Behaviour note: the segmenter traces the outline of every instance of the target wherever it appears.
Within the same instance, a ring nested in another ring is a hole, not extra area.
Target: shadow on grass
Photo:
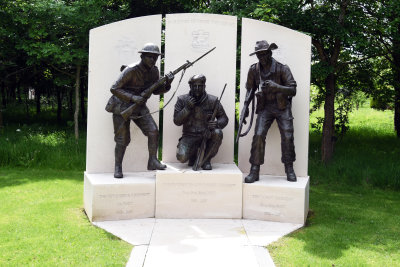
[[[400,190],[400,139],[396,138],[395,134],[383,134],[379,135],[375,130],[368,128],[361,128],[350,132],[342,138],[338,140],[335,146],[335,152],[332,161],[326,165],[322,163],[321,159],[320,145],[321,139],[320,135],[313,132],[310,135],[309,172],[312,184],[319,184],[334,183],[345,184],[351,186],[370,185],[384,189],[387,188],[396,190]]]
[[[369,251],[389,255],[393,253],[399,254],[400,240],[400,194],[392,191],[376,190],[369,188],[351,188],[341,185],[332,186],[325,185],[311,187],[310,207],[313,215],[308,218],[306,227],[292,235],[293,238],[300,240],[305,243],[304,250],[308,253],[320,258],[334,260],[343,257],[345,252],[352,247],[362,251]]]
[[[83,182],[83,171],[77,170],[69,170],[47,169],[34,169],[16,168],[8,167],[0,169],[0,188],[21,185],[21,184],[32,183],[43,181],[69,180],[74,180],[78,182]]]

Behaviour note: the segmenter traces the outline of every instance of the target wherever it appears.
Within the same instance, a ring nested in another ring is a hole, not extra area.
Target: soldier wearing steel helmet
[[[259,62],[251,65],[248,74],[246,85],[247,93],[245,101],[252,101],[252,92],[256,92],[257,100],[257,105],[256,109],[257,117],[256,124],[251,149],[251,155],[250,159],[251,167],[249,175],[245,179],[245,183],[252,183],[259,180],[259,175],[260,165],[264,164],[265,144],[266,136],[269,129],[275,119],[277,122],[281,137],[282,162],[284,163],[287,180],[293,182],[297,180],[293,167],[293,163],[295,160],[295,153],[293,131],[293,118],[291,109],[292,99],[296,94],[296,89],[297,85],[294,79],[289,67],[278,62],[272,56],[272,50],[277,49],[277,45],[273,42],[270,46],[266,40],[256,41],[255,51],[249,55],[256,55]],[[248,108],[245,113],[245,118],[249,113]]]
[[[116,82],[112,85],[111,90],[113,95],[107,105],[106,110],[113,113],[114,135],[114,139],[116,143],[115,150],[115,163],[114,178],[123,178],[122,163],[126,148],[130,142],[130,120],[132,120],[141,130],[144,135],[148,137],[148,148],[149,156],[147,170],[162,170],[167,167],[157,159],[157,154],[159,133],[158,128],[152,117],[146,104],[147,99],[141,96],[141,93],[159,80],[159,70],[155,65],[158,58],[161,54],[157,45],[148,42],[139,52],[141,56],[140,62],[120,69],[122,71]],[[174,77],[171,72],[167,77],[166,83],[158,87],[152,94],[161,94],[166,92],[171,88],[171,83]],[[128,108],[133,102],[141,107],[132,114],[129,120],[125,121],[121,114],[121,112]]]

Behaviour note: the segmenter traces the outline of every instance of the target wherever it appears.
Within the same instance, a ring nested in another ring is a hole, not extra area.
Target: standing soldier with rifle
[[[281,161],[284,163],[288,181],[294,182],[297,180],[296,175],[293,169],[293,163],[295,160],[295,153],[293,131],[293,118],[291,109],[292,97],[296,95],[296,82],[293,77],[289,67],[278,62],[272,57],[272,51],[278,47],[274,42],[270,45],[264,40],[256,42],[255,51],[249,55],[251,56],[255,54],[260,62],[251,65],[248,74],[246,85],[247,92],[240,120],[238,136],[244,136],[248,131],[244,134],[241,134],[241,129],[246,118],[249,114],[249,105],[257,96],[257,101],[256,114],[258,114],[251,148],[251,155],[250,159],[251,167],[249,175],[245,179],[245,183],[252,183],[259,180],[259,173],[260,167],[264,162],[266,136],[269,129],[274,120],[276,120],[280,131],[282,155]]]
[[[114,178],[123,178],[122,163],[126,148],[130,142],[130,120],[134,121],[136,125],[140,128],[144,135],[148,137],[148,150],[149,156],[147,170],[162,170],[167,167],[157,159],[157,154],[159,133],[158,128],[149,111],[145,101],[151,96],[144,96],[144,91],[159,81],[159,70],[155,65],[158,58],[161,54],[159,48],[154,44],[148,42],[139,53],[141,53],[141,61],[122,70],[121,75],[111,88],[112,95],[106,107],[106,110],[113,113],[114,135],[114,139],[116,143],[115,150],[115,163]],[[152,93],[157,95],[169,91],[175,75],[168,73],[163,83],[158,85]],[[129,108],[135,103],[136,108],[132,113],[125,117],[122,116],[122,112]]]
[[[183,134],[178,143],[176,156],[179,161],[183,163],[189,161],[189,166],[198,165],[193,169],[197,170],[197,167],[202,167],[203,170],[211,170],[212,168],[210,161],[217,153],[222,142],[223,136],[222,130],[228,123],[228,118],[218,98],[212,95],[207,94],[205,90],[206,77],[201,74],[192,76],[189,81],[190,89],[189,94],[179,96],[175,105],[174,118],[174,123],[178,126],[183,125]],[[203,143],[204,143],[203,151],[200,151]]]

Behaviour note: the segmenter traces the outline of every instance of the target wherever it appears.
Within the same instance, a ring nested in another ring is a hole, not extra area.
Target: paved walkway
[[[220,219],[153,219],[143,219],[97,222],[93,224],[111,233],[134,246],[127,267],[134,267],[210,267],[220,267],[224,266],[235,267],[258,267],[275,266],[265,246],[277,240],[287,234],[302,227],[302,224],[280,223],[250,220]]]

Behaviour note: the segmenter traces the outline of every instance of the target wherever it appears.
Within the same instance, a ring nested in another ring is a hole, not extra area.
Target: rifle
[[[207,140],[208,140],[206,132],[209,129],[206,129],[203,135],[201,146],[199,147],[197,155],[196,160],[192,168],[195,171],[197,171],[199,167],[200,165],[201,167],[204,163],[204,155],[206,147]],[[213,113],[210,119],[210,121],[214,121],[217,114],[218,109],[218,105],[217,105],[220,101],[224,93],[227,84],[225,84],[220,97],[218,100],[218,97],[214,103],[213,109]]]
[[[167,76],[165,76],[161,78],[147,89],[143,92],[141,93],[141,97],[148,99],[157,88],[161,85],[166,82],[167,78]],[[174,75],[181,71],[181,70],[185,70],[193,65],[202,58],[208,54],[216,48],[217,47],[214,47],[198,58],[195,61],[191,62],[187,60],[186,63],[185,63],[175,70],[171,72]],[[121,116],[123,117],[125,121],[129,120],[129,118],[132,114],[140,105],[135,103],[131,104],[128,108],[121,112]]]
[[[240,117],[239,126],[236,139],[236,144],[239,140],[239,138],[244,136],[247,135],[251,128],[253,123],[254,113],[254,98],[255,90],[251,90],[250,94],[247,96],[246,97],[243,108],[242,109]],[[246,124],[246,110],[250,109],[249,108],[250,103],[252,103],[252,109],[249,127],[248,128],[244,133],[241,133],[243,126],[243,124]]]

